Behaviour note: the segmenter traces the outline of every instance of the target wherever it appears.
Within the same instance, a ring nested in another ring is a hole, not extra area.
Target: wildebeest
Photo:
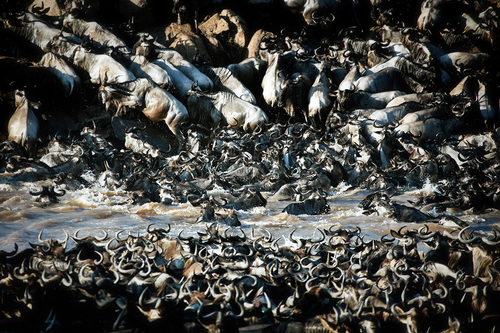
[[[400,96],[405,95],[405,93],[400,91],[388,91],[376,93],[372,93],[361,91],[355,91],[346,90],[338,92],[337,98],[340,110],[368,109],[382,109],[389,106],[387,105],[396,98]]]
[[[257,90],[261,89],[260,86],[262,79],[266,69],[267,63],[259,58],[248,58],[236,64],[231,64],[226,67],[232,72],[232,74],[255,94]]]
[[[416,121],[399,125],[394,130],[397,136],[407,133],[414,137],[417,142],[422,142],[428,140],[444,140],[458,128],[463,124],[460,120],[454,118],[448,119],[429,118],[424,121]]]
[[[400,121],[399,124],[401,125],[402,124],[409,123],[417,121],[425,121],[426,119],[433,118],[441,118],[446,115],[446,111],[444,107],[442,106],[435,106],[437,107],[433,107],[420,110],[406,114]]]
[[[155,83],[162,88],[167,88],[173,85],[173,83],[167,71],[161,67],[147,60],[146,56],[140,55],[135,55],[131,56],[125,55],[117,55],[117,60],[124,64],[128,70],[132,72],[137,78],[146,78],[151,80]]]
[[[398,106],[377,110],[376,110],[368,116],[368,119],[374,120],[378,125],[382,126],[386,126],[391,125],[400,120],[404,117],[409,113],[422,109],[423,107],[420,103],[410,102]]]
[[[308,94],[308,98],[309,102],[308,107],[308,120],[314,125],[316,125],[316,118],[317,116],[321,122],[323,116],[322,114],[328,111],[332,104],[332,101],[330,97],[330,83],[327,70],[328,64],[323,62],[319,67],[319,72],[312,84]]]
[[[164,121],[171,131],[177,138],[179,145],[179,149],[183,148],[185,141],[184,137],[181,131],[182,124],[187,121],[189,116],[186,107],[172,95],[149,80],[143,78],[139,78],[129,82],[114,84],[103,86],[99,90],[101,101],[105,105],[107,110],[114,103],[118,113],[123,111],[123,109],[129,107],[135,109],[140,109],[152,122]]]
[[[52,53],[48,51],[42,58],[39,63],[41,65],[50,69],[56,76],[60,80],[63,87],[65,91],[67,97],[71,96],[74,92],[79,86],[81,82],[79,77],[73,69],[63,59]]]
[[[439,93],[413,93],[409,94],[404,94],[396,97],[387,103],[386,108],[397,106],[402,104],[410,102],[414,102],[422,104],[429,104],[442,101],[445,98],[443,94]]]
[[[420,15],[417,20],[417,27],[422,30],[431,30],[435,28],[439,29],[442,27],[452,19],[457,19],[457,14],[463,10],[464,3],[462,1],[450,0],[424,0],[421,6],[421,11]]]
[[[188,97],[187,104],[193,118],[206,120],[210,118],[216,125],[223,117],[229,126],[239,129],[254,131],[261,127],[270,120],[264,111],[257,106],[241,99],[234,94],[227,92],[221,91],[214,93],[208,93],[191,90]]]
[[[278,97],[277,107],[282,107],[291,120],[296,116],[296,111],[299,110],[303,112],[305,121],[308,117],[307,110],[308,94],[311,88],[311,80],[307,75],[297,72],[289,76],[283,83],[281,88],[282,90]]]
[[[428,91],[435,87],[438,83],[442,83],[446,81],[444,77],[440,77],[435,71],[427,67],[427,68],[403,56],[398,55],[367,69],[363,72],[363,76],[366,76],[384,71],[391,71],[398,70],[402,73],[402,78],[411,90],[417,92]]]
[[[33,111],[31,104],[25,95],[24,91],[16,91],[15,96],[15,103],[16,109],[14,113],[11,117],[8,124],[9,140],[12,140],[22,145],[30,154],[34,152],[35,143],[38,138],[39,124],[38,118]]]
[[[103,47],[112,48],[123,53],[130,53],[131,51],[124,41],[119,38],[107,28],[96,22],[86,21],[82,19],[78,18],[71,14],[64,16],[63,26],[71,31],[75,35],[87,39],[93,43],[95,43],[97,47]]]
[[[369,67],[382,63],[395,56],[405,57],[409,56],[410,52],[404,44],[400,42],[394,43],[395,42],[390,43],[389,41],[385,43],[376,42],[370,45],[370,49],[367,55],[367,63]]]
[[[74,55],[77,49],[81,47],[81,43],[75,42],[62,35],[55,35],[46,45],[44,51],[53,53],[59,56],[64,58],[68,63],[72,64],[73,62]]]
[[[247,210],[256,207],[267,206],[267,201],[262,195],[259,191],[252,188],[244,188],[239,191],[233,193],[235,200],[229,202],[222,206],[227,209],[242,210]]]
[[[375,93],[386,91],[392,91],[396,90],[401,91],[408,91],[409,88],[405,80],[405,74],[398,69],[393,67],[388,67],[378,72],[371,74],[362,76],[355,81],[354,84],[355,89],[368,92]]]
[[[265,101],[269,106],[273,107],[277,105],[279,96],[282,92],[285,80],[288,74],[288,71],[291,66],[295,56],[294,52],[289,51],[284,53],[271,53],[268,62],[267,68],[261,84],[263,91],[262,93]]]
[[[472,73],[478,73],[487,74],[492,64],[492,58],[490,54],[478,52],[479,53],[459,52],[452,52],[444,55],[439,58],[440,65],[449,73],[452,74],[459,72],[463,73],[465,71]]]
[[[46,203],[46,204],[51,203],[58,203],[59,201],[58,197],[65,196],[63,195],[67,192],[63,189],[57,189],[56,187],[52,186],[42,186],[42,188],[38,190],[32,189],[29,190],[29,193],[33,196],[34,196],[38,197],[34,200],[37,202]]]
[[[73,56],[73,64],[87,72],[90,78],[90,82],[94,84],[98,84],[102,85],[114,83],[122,83],[134,80],[136,77],[121,64],[110,56],[106,54],[98,54],[86,49],[82,46],[80,46],[75,49]]]
[[[178,69],[169,61],[165,59],[157,59],[152,61],[152,63],[160,67],[167,72],[178,96],[182,101],[187,97],[188,93],[194,83],[191,79],[186,76],[183,72]]]
[[[83,45],[75,43],[68,39],[62,36],[55,36],[47,45],[46,50],[63,57],[75,66],[88,74],[91,83],[96,84],[120,83],[134,80],[135,76],[120,63],[109,55],[105,54],[95,53],[93,49],[87,48]]]
[[[33,14],[27,12],[19,16],[11,18],[3,21],[4,28],[14,33],[33,46],[30,50],[41,51],[47,51],[47,45],[50,41],[58,36],[61,36],[76,44],[81,44],[83,40],[69,33],[61,31],[62,30],[56,28],[45,22]]]
[[[214,84],[216,90],[229,92],[234,94],[243,100],[244,100],[255,105],[257,104],[256,98],[253,94],[248,88],[244,86],[242,82],[236,78],[228,68],[224,67],[218,67],[204,66],[199,69],[211,79]]]
[[[214,84],[210,78],[208,77],[197,68],[193,64],[186,60],[184,58],[180,53],[174,50],[166,49],[156,49],[156,54],[158,59],[162,59],[166,60],[173,65],[187,77],[192,81],[197,83],[198,87],[202,90],[207,91],[212,91],[214,88]]]
[[[292,203],[286,206],[282,211],[292,215],[317,215],[324,214],[329,212],[330,208],[327,202],[325,193],[315,193],[305,200],[297,203]]]

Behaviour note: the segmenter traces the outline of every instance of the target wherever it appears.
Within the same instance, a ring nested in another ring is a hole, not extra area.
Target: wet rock
[[[243,19],[231,10],[226,9],[213,15],[198,26],[200,30],[207,41],[206,45],[214,60],[214,65],[218,66],[233,62],[238,62],[248,56],[244,47],[248,44],[247,35],[247,31],[246,24]]]
[[[212,63],[212,58],[211,54],[207,49],[202,39],[198,34],[194,33],[190,25],[188,24],[171,23],[164,31],[164,42],[166,46],[177,51],[188,61],[192,63],[204,63],[202,62]],[[157,40],[161,43],[162,39]],[[158,37],[160,34],[156,34]]]
[[[138,26],[146,26],[154,22],[155,14],[154,9],[151,5],[151,0],[114,0],[113,14],[111,15],[116,15],[122,19],[121,21],[127,22],[128,21],[132,22]]]

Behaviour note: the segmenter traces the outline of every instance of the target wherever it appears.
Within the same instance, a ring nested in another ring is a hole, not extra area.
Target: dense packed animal
[[[8,309],[2,312],[1,323],[22,331],[26,329],[16,318],[32,316],[38,330],[77,330],[82,318],[63,309],[76,307],[96,318],[86,329],[122,330],[172,322],[172,330],[232,331],[246,325],[262,331],[308,331],[321,326],[324,330],[438,332],[494,330],[499,320],[494,308],[498,291],[498,235],[465,230],[471,225],[452,212],[486,213],[500,208],[500,157],[499,153],[500,89],[498,5],[496,1],[432,0],[400,2],[391,0],[151,1],[145,4],[129,0],[36,0],[0,3],[0,104],[2,108],[0,135],[0,183],[26,188],[40,207],[58,204],[67,192],[98,187],[124,192],[135,206],[151,202],[172,205],[189,202],[200,210],[199,222],[213,223],[200,238],[172,237],[166,230],[148,228],[146,236],[72,236],[76,248],[67,250],[68,240],[42,240],[21,253],[0,253],[0,284]],[[256,236],[219,234],[218,225],[238,226],[246,222],[238,217],[239,213],[267,205],[270,200],[287,201],[283,212],[292,215],[325,215],[333,208],[328,195],[341,184],[371,191],[358,205],[364,214],[381,215],[399,222],[451,224],[464,230],[438,234],[425,229],[392,233],[393,238],[365,241],[359,232],[348,230],[320,230],[323,239],[272,239],[271,235]],[[392,196],[433,183],[434,191],[413,202],[396,202]],[[90,169],[98,181],[92,185],[81,176]],[[67,299],[63,306],[54,301],[61,292]],[[424,243],[431,248],[425,253],[416,247]],[[44,308],[42,295],[49,297]]]
[[[12,332],[59,331],[85,332],[98,330],[115,331],[135,330],[177,332],[230,332],[243,331],[266,332],[327,332],[331,331],[396,332],[461,332],[494,331],[500,319],[498,312],[500,289],[498,258],[500,241],[498,230],[480,233],[465,229],[450,232],[430,231],[427,225],[418,229],[399,228],[379,239],[366,239],[359,229],[347,228],[318,230],[312,238],[297,238],[293,229],[287,237],[275,237],[266,230],[248,235],[240,228],[220,229],[214,222],[196,237],[170,234],[169,229],[156,228],[150,225],[144,230],[128,234],[122,230],[111,236],[105,230],[88,236],[79,230],[71,237],[66,233],[63,239],[44,238],[42,229],[37,241],[24,250],[0,251],[2,305],[2,326]]]

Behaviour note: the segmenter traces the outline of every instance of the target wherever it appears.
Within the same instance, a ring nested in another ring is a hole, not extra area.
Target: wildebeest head
[[[263,95],[264,99],[268,105],[273,106],[277,105],[279,98],[283,91],[284,82],[288,76],[288,72],[292,65],[295,59],[295,52],[289,52],[283,53],[275,52],[277,53],[272,53],[268,63],[269,64],[263,79],[262,82]]]
[[[214,107],[215,99],[215,94],[208,93],[204,93],[198,90],[197,86],[193,86],[188,92],[187,103],[187,107],[189,111],[190,116],[194,123],[197,123],[214,127],[220,123],[223,118],[222,114],[219,110]]]
[[[134,44],[133,48],[135,55],[141,55],[147,58],[151,56],[153,53],[154,49],[155,49],[153,44],[154,40],[154,38],[150,35],[146,33],[141,33],[139,37],[139,40]]]
[[[259,191],[253,188],[245,188],[238,192],[233,193],[237,195],[237,199],[233,202],[227,204],[224,208],[230,208],[238,210],[244,210],[260,206],[267,206],[267,201],[262,195]]]
[[[297,109],[304,110],[305,106],[304,104],[306,100],[308,92],[308,87],[310,87],[311,83],[309,79],[306,75],[299,73],[293,73],[290,77],[281,82],[281,90],[278,91],[278,107],[283,107],[286,112],[290,118],[293,118]]]
[[[463,4],[461,1],[447,0],[427,0],[422,3],[421,9],[421,13],[417,21],[417,27],[421,30],[432,30],[430,29],[441,27],[452,19],[456,18],[457,14],[463,9]]]
[[[53,38],[47,43],[44,51],[51,52],[64,57],[71,62],[73,61],[73,57],[75,52],[81,46],[78,44],[73,42],[61,34],[59,34]]]
[[[326,197],[326,193],[321,190],[312,193],[306,200],[298,203],[292,203],[287,206],[282,211],[292,215],[305,215],[303,214],[312,215],[318,215],[328,213],[330,210]]]
[[[338,92],[338,98],[337,100],[341,111],[351,110],[353,109],[355,104],[354,100],[354,96],[355,94],[354,90],[346,89],[347,90],[342,90]]]

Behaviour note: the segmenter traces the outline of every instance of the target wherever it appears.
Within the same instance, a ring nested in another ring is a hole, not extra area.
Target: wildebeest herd
[[[0,3],[0,103],[1,107],[0,180],[16,187],[29,182],[41,187],[29,192],[47,206],[58,201],[69,191],[96,186],[126,192],[132,205],[154,202],[170,205],[188,202],[201,209],[197,222],[209,223],[199,237],[173,236],[166,230],[148,227],[145,235],[72,236],[75,247],[67,250],[68,238],[56,241],[41,237],[25,251],[0,252],[2,311],[0,322],[9,331],[114,331],[130,329],[184,331],[277,331],[288,332],[363,331],[456,332],[495,331],[498,324],[499,258],[499,231],[470,231],[469,224],[451,211],[482,213],[500,208],[500,162],[498,150],[500,114],[499,35],[499,7],[496,1],[434,0],[414,1],[374,0],[206,0],[139,1],[127,0],[39,0]],[[250,235],[220,226],[240,227],[238,212],[266,205],[269,199],[289,202],[283,212],[296,215],[321,215],[329,212],[328,193],[342,183],[373,192],[358,204],[365,214],[381,214],[400,222],[453,223],[457,231],[401,230],[379,240],[366,241],[358,229],[318,230],[318,239],[276,238],[261,232]],[[396,202],[390,197],[429,183],[437,184],[435,192],[407,205]],[[89,184],[81,174],[91,170],[99,184]]]
[[[302,238],[294,236],[294,230],[285,238],[262,232],[247,234],[241,229],[220,230],[214,222],[196,237],[172,236],[167,230],[149,225],[143,234],[118,232],[113,236],[104,231],[93,235],[85,235],[78,231],[72,236],[59,240],[44,238],[42,229],[37,242],[25,251],[0,252],[2,303],[0,326],[5,332],[87,332],[91,331],[142,332],[352,332],[494,332],[500,320],[498,311],[500,291],[498,272],[500,234],[488,235],[464,229],[455,233],[432,231],[426,226],[419,229],[400,229],[377,240],[365,240],[359,229],[347,228],[319,230],[316,237]],[[74,247],[68,248],[68,242],[74,242]]]

